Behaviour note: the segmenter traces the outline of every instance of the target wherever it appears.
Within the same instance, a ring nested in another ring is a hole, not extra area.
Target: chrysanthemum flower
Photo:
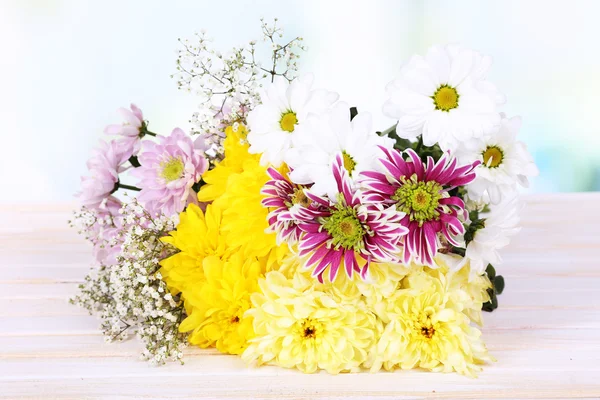
[[[508,245],[511,237],[517,234],[521,230],[518,226],[520,220],[519,213],[522,207],[522,205],[515,196],[514,198],[506,200],[502,203],[497,205],[492,205],[489,212],[480,214],[480,219],[476,222],[480,225],[470,238],[466,248],[464,262],[469,261],[472,271],[480,274],[484,272],[488,264],[496,266],[501,264],[502,260],[498,251]]]
[[[375,371],[382,367],[389,370],[398,367],[403,369],[422,368],[439,372],[456,372],[473,376],[482,368],[478,365],[493,359],[488,355],[484,343],[480,340],[481,332],[471,325],[466,315],[452,307],[453,303],[447,303],[450,297],[446,295],[446,283],[442,280],[434,278],[427,280],[427,287],[417,279],[417,283],[412,282],[412,287],[397,291],[390,297],[384,300],[376,306],[377,315],[387,324],[377,346],[377,354],[370,370]],[[416,272],[425,275],[421,270]]]
[[[284,275],[276,271],[272,271],[259,281],[261,291],[252,295],[252,307],[246,314],[252,317],[255,336],[241,357],[248,362],[277,365],[286,368],[297,368],[306,373],[312,373],[321,369],[333,374],[358,371],[360,366],[367,360],[381,330],[381,324],[371,312],[367,311],[364,304],[353,299],[346,299],[338,293],[318,290],[314,287],[317,283],[298,274],[292,279],[286,279]]]
[[[504,96],[497,91],[493,84],[485,80],[485,76],[491,64],[491,57],[454,45],[450,45],[443,47],[432,47],[425,57],[415,56],[402,68],[397,79],[388,84],[389,99],[384,106],[384,113],[390,117],[398,119],[397,132],[400,137],[413,139],[422,133],[425,146],[432,146],[438,142],[443,149],[454,149],[459,142],[474,137],[480,137],[488,133],[499,124],[500,120],[496,107],[505,101]]]
[[[98,207],[108,196],[116,190],[119,179],[119,174],[127,170],[123,165],[131,156],[131,151],[120,141],[114,140],[109,142],[101,141],[98,147],[94,149],[91,156],[87,162],[87,167],[89,171],[89,175],[81,178],[81,191],[76,194],[79,198],[84,206],[94,209]]]
[[[266,171],[271,178],[265,185],[261,191],[262,194],[266,196],[262,201],[262,205],[269,208],[271,210],[268,215],[269,231],[277,233],[277,239],[278,245],[285,242],[291,245],[297,244],[302,232],[298,225],[298,220],[294,218],[292,208],[296,209],[300,207],[311,208],[315,203],[306,195],[304,186],[294,184],[283,174],[274,168],[271,167]]]
[[[258,159],[258,155],[249,155],[248,150],[249,144],[245,141],[247,133],[246,127],[242,124],[238,124],[234,127],[229,125],[225,130],[225,138],[223,142],[224,152],[224,159],[215,166],[212,170],[205,172],[202,178],[205,183],[202,187],[198,194],[198,200],[201,202],[209,202],[213,201],[224,193],[227,186],[228,178],[233,175],[242,172],[244,162],[248,159]]]
[[[335,157],[341,152],[343,156],[344,166],[351,179],[355,182],[361,172],[374,169],[378,160],[383,154],[378,146],[393,148],[394,141],[386,136],[379,136],[372,128],[372,118],[369,113],[361,112],[351,120],[349,107],[347,103],[339,102],[328,111],[320,115],[310,115],[302,126],[298,126],[298,133],[294,140],[294,147],[286,154],[285,161],[293,170],[290,174],[290,179],[297,184],[313,184],[311,191],[318,195],[327,194],[331,195],[337,192],[337,186],[331,170]]]
[[[124,121],[122,124],[116,124],[108,125],[103,132],[110,135],[117,135],[123,137],[120,140],[132,154],[137,154],[140,146],[140,139],[146,134],[147,130],[146,122],[144,121],[142,111],[134,104],[130,104],[130,110],[122,107],[118,109],[118,112],[122,117]]]
[[[499,129],[492,134],[480,139],[474,139],[460,146],[456,154],[457,158],[463,163],[471,163],[479,160],[481,164],[475,171],[477,176],[475,180],[467,186],[468,195],[470,199],[477,201],[481,200],[498,204],[505,198],[513,197],[516,193],[517,183],[524,187],[528,187],[528,177],[538,176],[539,172],[525,144],[515,139],[521,124],[521,117],[503,118]]]
[[[436,258],[436,263],[441,267],[438,269],[428,269],[429,274],[442,280],[441,273],[446,276],[448,298],[447,305],[463,313],[473,322],[483,327],[482,308],[483,304],[491,300],[487,291],[492,285],[487,274],[474,270],[469,263],[463,264],[464,258],[454,254],[439,254]]]
[[[307,192],[307,196],[313,201],[320,205],[319,209],[311,210],[301,207],[292,215],[302,221],[299,226],[304,232],[299,244],[300,257],[311,255],[307,262],[307,268],[314,267],[313,275],[322,281],[324,272],[329,266],[329,280],[334,281],[342,264],[348,276],[352,277],[354,271],[359,272],[362,278],[365,278],[371,261],[386,262],[398,261],[399,248],[397,244],[402,236],[407,233],[407,229],[400,223],[405,214],[392,208],[384,209],[380,203],[367,208],[362,202],[361,193],[351,188],[351,181],[344,166],[343,156],[338,154],[333,164],[332,171],[338,187],[338,194],[333,201]],[[359,267],[359,257],[367,260],[363,267]]]
[[[185,211],[179,215],[179,223],[174,231],[170,232],[169,236],[162,238],[162,241],[175,247],[179,252],[161,261],[161,273],[165,282],[176,292],[184,291],[189,286],[193,288],[205,279],[203,264],[205,259],[210,256],[215,256],[227,261],[232,252],[225,238],[220,231],[222,220],[222,211],[218,204],[207,205],[205,213],[196,204],[190,204]]]
[[[142,189],[139,195],[138,199],[151,214],[155,215],[160,212],[168,216],[181,212],[188,204],[197,202],[196,193],[191,187],[199,180],[208,167],[208,163],[202,152],[194,147],[192,139],[177,127],[169,136],[158,138],[158,143],[149,140],[142,143],[142,149],[138,159],[141,166],[132,171],[132,175],[139,178],[138,186]]]
[[[250,295],[258,290],[258,280],[262,272],[259,262],[255,259],[245,257],[240,253],[235,253],[226,262],[215,256],[210,256],[204,259],[203,268],[204,280],[193,286],[189,286],[182,294],[188,316],[181,324],[179,328],[181,332],[191,331],[189,338],[190,343],[204,348],[214,346],[221,352],[233,354],[241,354],[247,346],[248,340],[254,336],[251,317],[245,315],[251,304]]]
[[[441,244],[438,234],[442,234],[451,244],[459,246],[456,236],[464,233],[464,226],[459,218],[464,212],[464,203],[459,197],[448,194],[451,189],[470,183],[475,177],[473,170],[479,162],[459,167],[455,158],[446,153],[436,162],[429,156],[426,165],[411,148],[406,151],[410,159],[405,161],[399,151],[383,149],[386,157],[380,160],[384,168],[384,173],[372,171],[364,172],[365,201],[375,204],[384,204],[397,211],[403,216],[402,223],[410,231],[403,239],[404,249],[403,258],[405,265],[413,260],[419,264],[434,265],[434,257]]]
[[[272,84],[268,86],[267,90],[261,94],[261,103],[250,112],[247,119],[250,132],[247,137],[250,144],[250,153],[256,154],[261,153],[261,163],[265,165],[270,164],[278,168],[283,160],[285,154],[292,144],[293,138],[296,134],[296,128],[305,122],[308,113],[320,113],[324,111],[336,101],[338,97],[336,93],[320,90],[312,90],[313,75],[305,75],[294,79],[289,85],[285,78],[276,76]]]

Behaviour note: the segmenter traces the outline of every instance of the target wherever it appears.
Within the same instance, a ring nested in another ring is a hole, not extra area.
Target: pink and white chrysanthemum
[[[127,149],[131,151],[133,155],[138,153],[140,146],[140,141],[147,131],[146,124],[143,118],[143,112],[134,104],[130,104],[130,110],[123,107],[117,110],[122,117],[124,121],[122,124],[112,124],[107,126],[104,131],[106,134],[113,135],[117,135],[122,137],[121,142],[126,145]]]
[[[380,159],[384,172],[367,171],[363,173],[362,185],[365,189],[365,201],[372,204],[383,204],[403,216],[402,223],[409,231],[402,241],[404,246],[403,262],[408,264],[412,260],[421,264],[435,266],[434,258],[441,243],[439,233],[451,244],[459,246],[456,236],[464,233],[465,229],[459,217],[464,215],[464,202],[460,197],[450,195],[449,191],[459,186],[465,185],[475,180],[474,168],[479,165],[479,161],[463,166],[457,166],[457,160],[447,152],[435,163],[432,157],[427,157],[427,163],[422,162],[418,154],[411,149],[406,150],[409,158],[404,160],[400,151],[382,148],[385,154],[385,158]]]
[[[352,278],[353,272],[358,272],[365,280],[371,261],[384,262],[398,262],[400,250],[397,242],[409,231],[400,223],[404,215],[391,208],[386,209],[381,205],[367,206],[363,204],[362,194],[352,188],[352,182],[343,164],[343,157],[341,153],[336,156],[332,169],[338,188],[338,199],[317,196],[307,191],[307,197],[321,207],[310,209],[302,207],[292,213],[294,218],[301,220],[299,227],[304,232],[299,242],[299,255],[308,257],[306,268],[314,267],[312,275],[323,281],[323,274],[329,266],[329,281],[334,281],[342,264],[348,276]],[[365,260],[364,266],[359,265],[359,257]]]
[[[201,150],[195,147],[192,139],[177,127],[169,136],[158,138],[158,143],[148,140],[143,142],[141,151],[138,160],[141,166],[132,171],[132,175],[139,178],[138,186],[141,190],[138,199],[153,216],[161,213],[168,216],[181,212],[190,203],[197,203],[196,193],[191,187],[200,180],[201,176],[208,168],[208,163]]]
[[[81,200],[82,205],[92,209],[97,209],[104,200],[114,192],[119,181],[119,173],[124,172],[127,168],[123,166],[131,156],[131,151],[128,146],[119,140],[114,140],[109,142],[101,141],[98,147],[94,149],[91,156],[87,162],[87,167],[89,171],[89,175],[81,178],[81,191],[75,195]]]
[[[274,209],[268,214],[269,232],[277,232],[277,243],[280,244],[286,242],[290,245],[296,244],[301,236],[302,232],[298,225],[299,221],[293,214],[301,214],[305,218],[309,218],[306,213],[310,213],[312,209],[316,207],[316,203],[309,199],[306,194],[306,187],[301,185],[294,184],[286,177],[274,168],[271,167],[266,171],[271,178],[265,185],[261,191],[262,194],[266,196],[262,201],[263,206]]]

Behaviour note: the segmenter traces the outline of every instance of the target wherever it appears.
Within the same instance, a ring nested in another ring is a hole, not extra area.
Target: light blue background
[[[85,173],[85,160],[107,124],[119,122],[115,109],[133,102],[142,108],[154,131],[168,132],[174,127],[190,128],[188,121],[198,104],[197,98],[178,91],[170,74],[175,71],[177,37],[191,37],[194,32],[205,27],[222,51],[260,37],[259,17],[279,17],[289,36],[302,35],[310,50],[301,60],[302,71],[315,73],[318,85],[340,93],[341,98],[364,111],[372,111],[377,129],[385,129],[393,122],[381,115],[385,84],[393,78],[401,63],[414,53],[424,53],[432,44],[458,42],[493,56],[495,62],[489,78],[509,97],[504,110],[509,116],[520,115],[525,119],[520,138],[527,143],[542,173],[529,191],[540,192],[600,190],[600,129],[599,118],[600,24],[600,2],[594,1],[406,1],[277,1],[186,1],[112,0],[97,1],[55,0],[22,1],[3,0],[0,4],[0,121],[3,154],[0,158],[3,202],[32,201],[69,201],[79,185],[79,176]]]

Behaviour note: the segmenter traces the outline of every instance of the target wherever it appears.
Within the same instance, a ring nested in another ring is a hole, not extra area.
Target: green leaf
[[[496,272],[494,266],[493,268],[492,264],[488,264],[487,268],[486,269],[486,273],[492,284],[496,276]]]
[[[487,302],[482,305],[482,310],[487,312],[491,312],[497,308],[498,307],[498,303],[496,295],[493,288],[488,288],[490,289],[487,289],[488,294],[490,297],[490,301]]]
[[[350,120],[352,121],[356,116],[358,113],[358,111],[356,107],[350,107]]]
[[[493,283],[494,288],[497,294],[502,294],[503,291],[505,286],[505,282],[503,277],[499,275],[494,278]]]

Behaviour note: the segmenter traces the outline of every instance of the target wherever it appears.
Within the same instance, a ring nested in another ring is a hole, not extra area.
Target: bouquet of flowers
[[[411,57],[388,87],[388,97],[382,111],[398,123],[382,132],[373,128],[371,115],[339,100],[335,92],[314,88],[311,74],[297,75],[299,52],[306,50],[300,37],[281,42],[284,34],[276,19],[271,25],[262,21],[263,44],[253,41],[224,55],[213,49],[205,33],[181,42],[175,77],[180,89],[200,95],[202,104],[190,121],[194,127],[190,135],[178,128],[163,136],[153,132],[139,107],[120,108],[123,123],[106,127],[110,142],[102,141],[88,161],[89,174],[82,179],[81,205],[72,222],[93,245],[96,262],[73,302],[99,314],[107,341],[122,340],[134,334],[144,343],[143,357],[156,364],[182,359],[184,346],[216,347],[220,352],[239,355],[250,364],[270,364],[311,373],[322,369],[331,373],[419,368],[474,376],[491,359],[481,338],[482,310],[493,311],[505,282],[493,269],[502,261],[498,253],[518,231],[520,206],[517,189],[539,172],[524,144],[516,139],[521,120],[497,111],[506,99],[486,77],[492,59],[457,45],[435,46],[424,55]],[[260,62],[265,45],[268,62]]]

